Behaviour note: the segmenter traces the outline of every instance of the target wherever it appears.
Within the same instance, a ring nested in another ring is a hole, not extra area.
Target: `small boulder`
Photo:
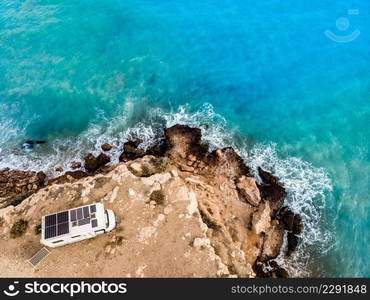
[[[124,149],[125,151],[125,147],[131,147],[131,149],[136,149],[143,141],[142,139],[138,138],[134,138],[128,141],[129,142],[124,143]]]
[[[71,165],[70,165],[72,169],[77,169],[81,167],[81,162],[75,161],[71,162]]]
[[[145,155],[145,151],[137,148],[143,141],[144,140],[136,138],[134,139],[127,141],[129,142],[124,143],[123,150],[124,150],[121,154],[118,161],[125,162],[139,158],[143,157]]]
[[[186,165],[181,165],[183,164],[179,165],[179,169],[184,172],[194,172],[194,167]]]
[[[109,163],[111,160],[109,156],[103,153],[102,153],[98,155],[97,159],[97,163],[98,167],[101,167]]]
[[[238,181],[236,185],[238,191],[250,204],[254,206],[258,206],[261,200],[260,192],[253,177],[249,177],[243,176],[238,179]]]
[[[85,169],[89,172],[95,172],[98,168],[98,164],[97,159],[93,154],[89,153],[84,159],[84,165]]]
[[[44,172],[40,171],[41,172],[36,173],[36,176],[38,185],[43,185],[46,178],[46,174]]]
[[[143,172],[144,174],[142,167],[144,166],[138,162],[134,162],[129,165],[128,164],[128,168],[131,172],[133,174],[138,177],[143,177]]]
[[[104,151],[110,151],[112,149],[112,145],[111,145],[107,143],[106,143],[102,145],[101,144],[101,149]]]
[[[61,167],[58,167],[54,170],[57,172],[62,172],[65,170]]]

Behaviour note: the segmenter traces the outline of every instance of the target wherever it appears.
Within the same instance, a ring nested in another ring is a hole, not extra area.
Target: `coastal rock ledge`
[[[86,156],[80,170],[66,173],[57,178],[47,179],[44,174],[9,170],[0,170],[0,236],[1,242],[0,271],[3,277],[210,277],[288,277],[289,273],[275,262],[277,255],[291,255],[297,245],[302,228],[302,219],[288,208],[282,207],[286,193],[284,187],[275,176],[262,169],[257,170],[262,181],[257,183],[251,171],[234,149],[226,148],[209,152],[207,145],[202,143],[200,129],[181,125],[176,125],[165,130],[164,139],[158,145],[145,151],[139,147],[143,141],[137,138],[124,143],[119,164],[111,165],[109,155],[103,153],[96,157],[91,154]],[[40,222],[43,215],[94,202],[103,202],[106,208],[112,209],[121,220],[117,228],[111,232],[92,239],[54,249],[47,259],[36,270],[24,262],[40,249]],[[285,236],[289,236],[289,249],[282,249]],[[14,234],[17,224],[22,224],[22,231]],[[102,150],[107,152],[109,147],[105,145]]]

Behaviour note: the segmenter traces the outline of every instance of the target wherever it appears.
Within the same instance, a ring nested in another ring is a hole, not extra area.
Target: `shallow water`
[[[289,193],[288,201],[296,211],[304,214],[306,226],[299,252],[287,262],[288,268],[299,270],[299,275],[332,276],[370,276],[369,252],[370,222],[369,178],[370,168],[370,102],[369,12],[370,4],[364,1],[334,1],[222,0],[187,1],[145,0],[82,0],[78,1],[56,0],[30,0],[24,1],[0,0],[0,167],[43,169],[53,174],[56,165],[68,168],[68,163],[107,141],[119,145],[132,135],[146,136],[149,144],[159,137],[162,127],[180,122],[195,126],[209,124],[210,128],[204,131],[204,139],[213,146],[234,145],[252,167],[260,165],[276,173],[285,183]],[[49,142],[30,152],[23,152],[18,148],[25,139],[44,139]],[[352,32],[359,30],[361,35],[349,43],[336,43],[324,34],[327,29],[338,35],[351,37]],[[343,18],[336,29],[336,19],[347,17],[351,25],[346,31]],[[13,149],[19,149],[19,155],[11,154]]]

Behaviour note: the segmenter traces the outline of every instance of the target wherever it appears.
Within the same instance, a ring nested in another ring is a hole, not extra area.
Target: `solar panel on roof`
[[[98,226],[97,220],[95,219],[94,218],[91,222],[93,228]]]
[[[68,233],[69,233],[69,223],[60,223],[62,224],[58,224],[57,229],[57,234],[58,236],[61,235]]]
[[[70,213],[70,218],[72,222],[77,220],[77,214],[76,210],[71,210]]]
[[[86,206],[84,207],[83,208],[83,212],[84,218],[89,218],[89,208],[90,207]]]
[[[58,223],[64,223],[69,221],[69,216],[68,211],[65,211],[57,214],[57,219]]]
[[[45,237],[43,238],[47,239],[52,238],[56,236],[57,236],[56,225],[48,227],[45,228]]]
[[[77,211],[77,220],[83,219],[83,213],[82,208],[78,208]]]
[[[95,213],[96,211],[96,205],[94,204],[95,205],[90,205],[90,211],[91,213]]]
[[[78,221],[78,225],[80,226],[85,225],[90,223],[90,219],[88,217],[87,219],[83,219]]]
[[[49,215],[45,217],[45,227],[52,226],[56,224],[56,214],[52,214],[54,215]]]

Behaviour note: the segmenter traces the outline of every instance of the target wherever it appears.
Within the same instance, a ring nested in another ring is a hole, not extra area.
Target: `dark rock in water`
[[[112,149],[112,145],[111,145],[107,143],[106,143],[101,146],[101,147],[103,151],[110,151]]]
[[[294,217],[294,213],[286,206],[282,208],[279,213],[279,217],[282,221],[284,225],[284,229],[288,231],[292,231],[293,227]]]
[[[58,167],[54,170],[57,172],[62,172],[65,170],[61,167]]]
[[[264,264],[256,262],[253,266],[253,270],[255,273],[257,278],[269,278],[270,276],[269,272],[266,272],[264,269]]]
[[[302,232],[304,224],[303,226],[303,224],[302,217],[298,214],[297,213],[294,217],[292,232],[295,234],[300,234]]]
[[[279,266],[277,262],[273,260],[271,260],[265,263],[257,262],[256,262],[253,267],[254,272],[256,273],[256,277],[259,278],[290,278],[289,274],[285,269],[280,266]]]
[[[290,231],[294,234],[299,234],[302,232],[303,228],[303,224],[302,217],[298,214],[294,214],[289,208],[285,206],[279,212],[278,218],[283,222],[285,230]]]
[[[289,256],[294,252],[298,245],[299,237],[294,234],[290,232],[289,231],[287,237],[288,245],[287,256]]]
[[[270,261],[269,264],[270,268],[272,268],[273,269],[269,272],[272,272],[273,278],[289,278],[289,274],[285,269],[278,265],[279,264],[275,261]]]
[[[70,165],[72,169],[77,169],[81,167],[81,162],[75,161],[71,162],[71,165]]]
[[[123,148],[124,152],[122,152],[119,158],[119,161],[124,162],[125,162],[139,158],[144,156],[145,155],[145,151],[137,148],[143,141],[144,140],[136,138],[124,143],[124,144]]]
[[[134,138],[128,141],[129,142],[124,143],[124,149],[126,152],[125,147],[127,147],[127,149],[133,149],[137,149],[137,148],[143,141],[142,139],[138,138]],[[126,150],[128,151],[130,150]]]
[[[97,159],[93,154],[89,153],[84,159],[84,165],[85,169],[89,172],[95,172],[98,168],[98,164]]]
[[[99,154],[96,158],[93,154],[89,153],[84,159],[85,163],[84,164],[85,169],[89,172],[94,172],[99,168],[105,165],[110,162],[110,157],[103,153]]]
[[[43,172],[41,171],[36,174],[37,179],[37,183],[40,185],[43,185],[46,178],[46,174]]]
[[[282,183],[280,183],[277,177],[259,167],[258,169],[259,175],[262,180],[262,184],[258,185],[263,199],[270,202],[271,207],[276,210],[277,210],[283,205],[285,198],[287,194],[284,187]]]
[[[38,140],[34,143],[39,144],[44,144],[47,142],[43,140]]]
[[[32,140],[27,140],[23,143],[25,144],[34,145],[35,142]]]
[[[103,153],[102,153],[98,155],[97,160],[98,167],[101,167],[109,163],[111,160],[109,156]]]

